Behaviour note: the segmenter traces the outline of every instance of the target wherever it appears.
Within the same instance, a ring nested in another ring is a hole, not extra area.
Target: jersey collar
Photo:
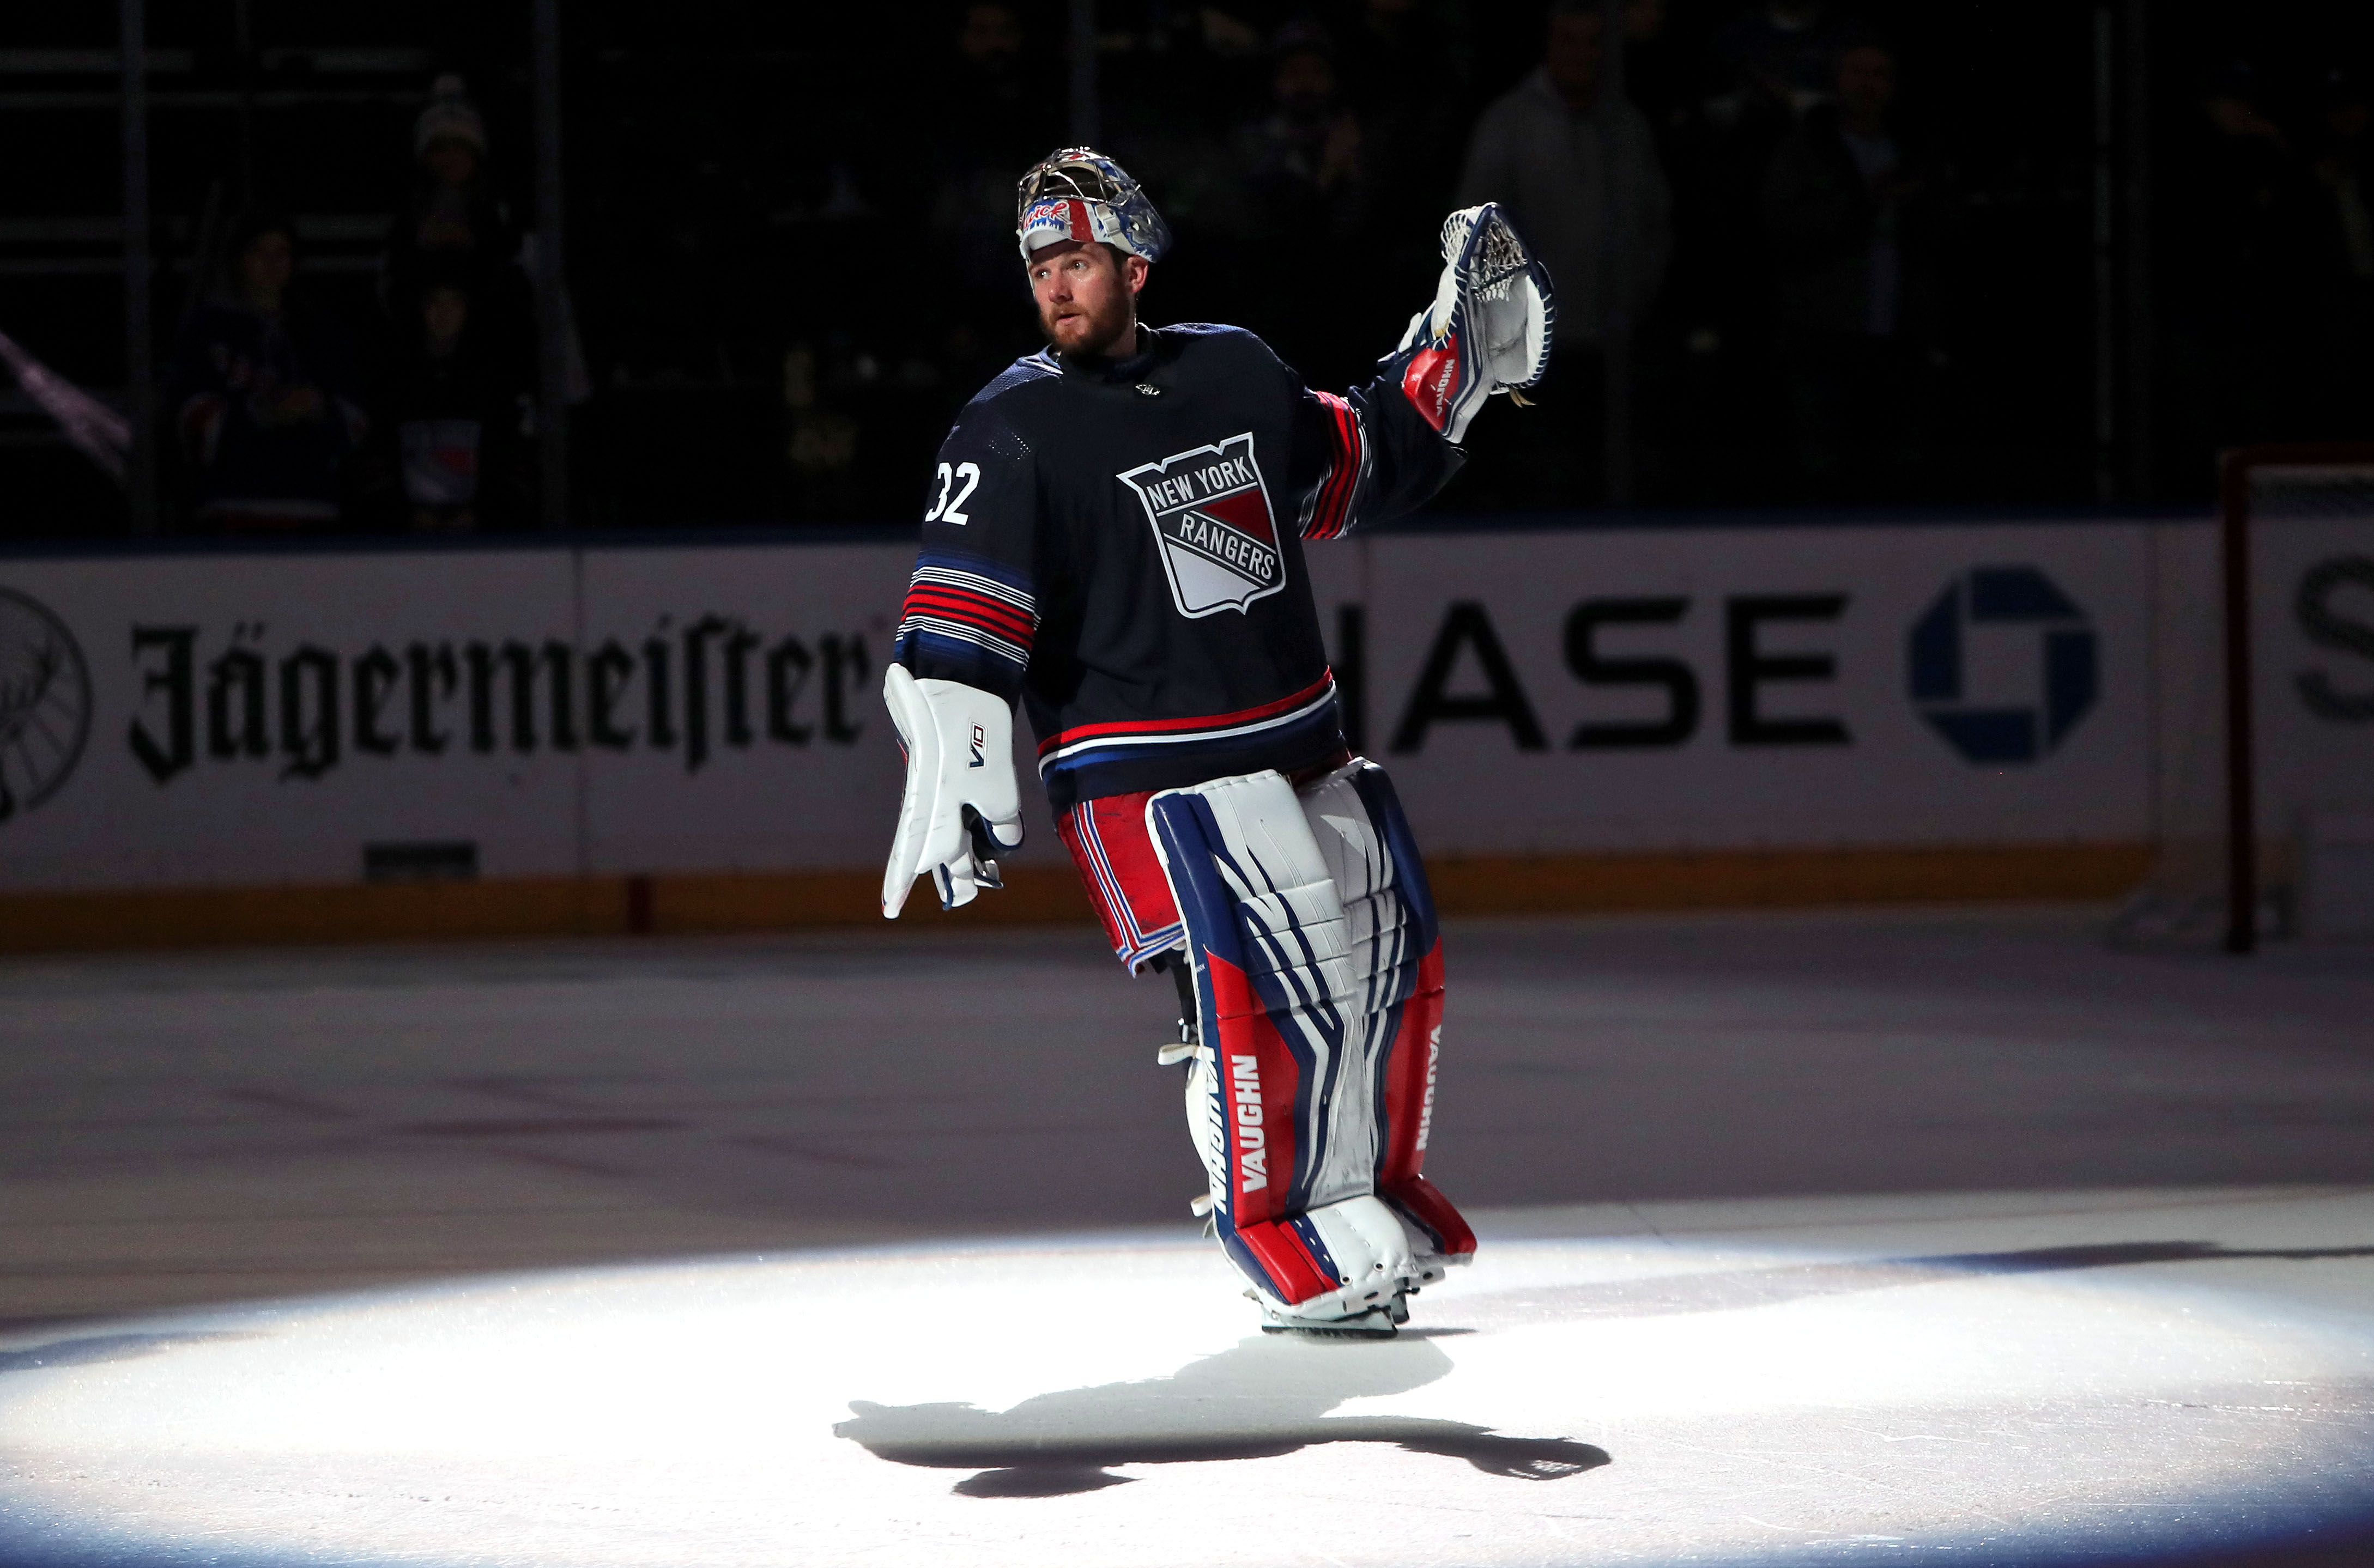
[[[1135,382],[1144,380],[1167,356],[1168,346],[1158,330],[1139,324],[1139,351],[1122,358],[1096,357],[1079,358],[1051,353],[1051,357],[1065,374],[1107,381]]]

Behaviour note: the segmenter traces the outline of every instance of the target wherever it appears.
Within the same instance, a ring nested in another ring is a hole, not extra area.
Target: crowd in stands
[[[1319,6],[1138,6],[1102,38],[1101,140],[1151,192],[1180,238],[1146,303],[1152,320],[1229,320],[1256,329],[1317,385],[1363,380],[1434,286],[1439,225],[1450,208],[1494,199],[1509,207],[1556,279],[1559,305],[1553,368],[1533,414],[1478,427],[1493,461],[1472,464],[1456,498],[1465,508],[1579,506],[1603,500],[1611,337],[1633,423],[1672,415],[1639,344],[1653,319],[1695,353],[1748,366],[1754,421],[1784,430],[1763,480],[1769,499],[1877,496],[1921,464],[1925,262],[1942,238],[1931,210],[1940,181],[1896,127],[1898,63],[1890,42],[1824,0],[1762,0],[1681,46],[1669,35],[1664,0],[1628,0],[1621,64],[1613,64],[1600,0],[1561,0],[1522,18],[1444,0],[1343,0]],[[1034,338],[1012,263],[1012,174],[1065,138],[1065,103],[1021,0],[976,0],[963,7],[934,91],[931,248],[949,264],[934,340],[911,346],[962,394]],[[1516,26],[1522,76],[1496,84],[1481,64]],[[794,444],[815,472],[857,461],[847,442]],[[794,348],[804,365],[835,352],[829,336]],[[804,423],[829,417],[822,400],[809,400]]]
[[[2366,79],[2345,67],[2328,69],[2310,102],[2287,105],[2245,64],[2229,64],[2212,76],[2178,160],[2194,180],[2167,255],[2169,301],[2181,326],[2179,408],[2191,424],[2181,436],[2199,442],[2374,439],[2374,95]]]
[[[1433,288],[1438,226],[1451,206],[1500,201],[1550,267],[1559,301],[1552,369],[1532,411],[1479,421],[1476,462],[1444,503],[1466,509],[1587,507],[1607,499],[1611,385],[1645,460],[1631,494],[1652,502],[1919,499],[1956,412],[1955,374],[1991,298],[2035,286],[1974,237],[1992,209],[1920,109],[1923,79],[1889,32],[1829,0],[1748,0],[1676,26],[1664,0],[1627,0],[1619,52],[1599,0],[1557,0],[1515,20],[1477,0],[1228,0],[1203,6],[1119,0],[1100,7],[1099,141],[1145,184],[1179,237],[1147,294],[1149,321],[1229,320],[1259,331],[1316,386],[1364,380]],[[593,393],[579,463],[617,502],[606,521],[901,519],[954,410],[1037,335],[1012,239],[1016,175],[1072,136],[1061,8],[1026,0],[958,3],[873,118],[796,139],[764,197],[719,191],[714,169],[656,170],[685,210],[635,212],[609,241],[570,245]],[[537,517],[536,356],[523,236],[478,111],[452,76],[438,80],[414,128],[410,201],[392,220],[371,320],[345,319],[308,299],[296,228],[267,214],[240,223],[172,350],[166,394],[180,524],[206,532],[506,530]],[[2313,104],[2277,103],[2239,65],[2189,98],[2159,300],[2180,441],[2374,436],[2374,142],[2363,83],[2336,69]],[[915,261],[896,310],[843,309],[852,249],[889,236]],[[722,442],[768,477],[728,502],[684,502]],[[743,401],[672,429],[657,403],[705,392]],[[2061,256],[2018,255],[2016,265],[2086,276],[2082,220]],[[2082,216],[2083,182],[2050,170],[2031,180]],[[735,247],[737,222],[773,247]]]
[[[470,532],[531,524],[535,359],[522,239],[488,171],[486,124],[457,77],[439,78],[415,126],[411,202],[391,221],[373,317],[358,322],[292,288],[300,252],[297,224],[284,214],[253,213],[234,225],[175,341],[164,381],[181,522],[196,532],[242,535],[327,531]]]

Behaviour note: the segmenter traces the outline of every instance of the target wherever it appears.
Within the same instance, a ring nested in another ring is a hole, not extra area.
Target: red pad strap
[[[1378,1176],[1380,1188],[1389,1188],[1421,1172],[1430,1123],[1443,1003],[1443,967],[1440,939],[1420,961],[1414,993],[1406,1000],[1384,1074],[1384,1137]]]
[[[1476,1248],[1473,1232],[1456,1210],[1421,1174],[1430,1126],[1443,1004],[1443,966],[1440,940],[1421,960],[1414,993],[1405,1002],[1385,1071],[1385,1127],[1378,1178],[1378,1193],[1433,1235],[1445,1255],[1464,1255]]]
[[[1476,1242],[1471,1228],[1445,1196],[1422,1176],[1413,1175],[1397,1183],[1381,1188],[1380,1195],[1435,1238],[1440,1252],[1453,1257],[1471,1255],[1476,1250]]]

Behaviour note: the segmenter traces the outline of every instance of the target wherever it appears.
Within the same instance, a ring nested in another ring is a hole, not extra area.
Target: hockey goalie
[[[1301,548],[1426,501],[1463,462],[1459,443],[1487,397],[1536,380],[1545,365],[1553,304],[1548,276],[1492,205],[1451,215],[1439,289],[1370,382],[1342,396],[1311,391],[1252,333],[1222,325],[1144,326],[1136,303],[1171,237],[1148,198],[1110,158],[1079,147],[1053,153],[1019,182],[1017,243],[1049,347],[1002,372],[963,410],[940,451],[884,696],[906,751],[905,793],[882,894],[890,919],[925,875],[950,909],[999,884],[996,860],[1021,843],[1011,715],[1027,706],[1050,806],[1122,964],[1172,974],[1181,996],[1181,1038],[1160,1059],[1185,1066],[1187,1121],[1208,1174],[1212,1226],[1273,1330],[1388,1335],[1407,1317],[1406,1296],[1474,1255],[1470,1227],[1423,1175],[1443,1003],[1440,938],[1420,859],[1385,771],[1347,752]]]

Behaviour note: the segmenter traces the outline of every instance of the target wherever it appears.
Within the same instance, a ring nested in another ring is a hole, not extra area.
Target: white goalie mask
[[[1025,174],[1017,186],[1017,240],[1026,263],[1039,248],[1066,240],[1107,244],[1151,263],[1159,259],[1172,242],[1169,228],[1136,183],[1114,160],[1088,147],[1073,147],[1052,153]]]

